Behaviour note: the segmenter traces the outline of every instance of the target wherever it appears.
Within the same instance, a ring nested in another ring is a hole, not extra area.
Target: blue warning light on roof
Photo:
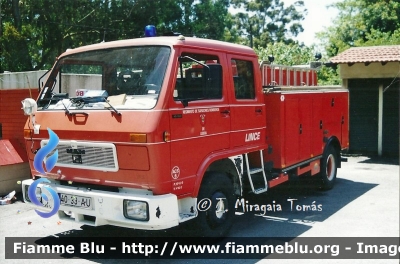
[[[145,36],[148,37],[152,37],[156,36],[156,29],[154,25],[147,25],[145,28]]]

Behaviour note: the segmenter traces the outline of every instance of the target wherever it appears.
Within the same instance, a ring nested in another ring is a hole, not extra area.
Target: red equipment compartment
[[[322,155],[326,142],[332,137],[337,137],[342,149],[348,147],[348,91],[343,89],[335,88],[328,89],[302,90],[298,88],[292,88],[285,91],[275,91],[264,95],[267,112],[266,116],[267,122],[267,143],[269,146],[269,151],[264,151],[264,160],[273,162],[274,169],[283,169],[291,166]]]

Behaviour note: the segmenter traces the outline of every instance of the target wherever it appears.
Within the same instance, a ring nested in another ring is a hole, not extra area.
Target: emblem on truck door
[[[171,175],[173,179],[178,179],[180,174],[180,170],[178,166],[174,166],[171,171]]]
[[[205,123],[205,119],[206,115],[204,114],[200,114],[200,119],[201,125],[203,125],[204,127]]]

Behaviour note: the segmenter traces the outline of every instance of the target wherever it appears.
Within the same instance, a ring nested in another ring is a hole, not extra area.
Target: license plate
[[[60,193],[59,195],[60,199],[60,204],[63,205],[75,207],[78,207],[84,209],[92,209],[93,207],[92,201],[90,197],[85,197],[74,195]]]

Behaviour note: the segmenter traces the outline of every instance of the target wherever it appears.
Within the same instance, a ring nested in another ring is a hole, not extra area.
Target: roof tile
[[[358,47],[354,47],[344,51],[336,56],[331,58],[331,62],[341,64],[348,63],[361,63],[384,62],[395,62],[400,61],[400,45],[390,45],[386,46],[380,46]]]

